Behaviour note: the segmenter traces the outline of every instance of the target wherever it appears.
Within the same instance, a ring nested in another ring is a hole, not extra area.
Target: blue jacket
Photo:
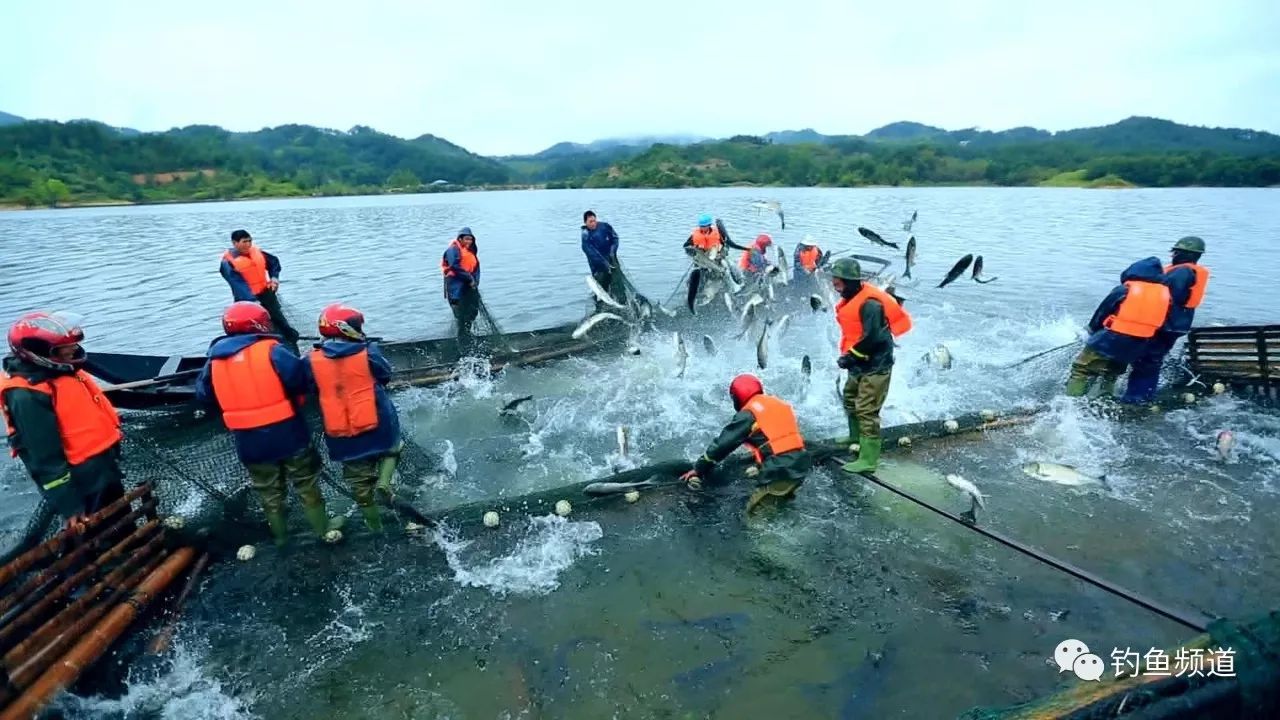
[[[753,246],[748,255],[748,266],[745,270],[750,273],[762,273],[768,268],[768,259],[764,252]]]
[[[230,261],[223,259],[220,263],[220,273],[229,285],[233,294],[233,301],[257,301],[256,297],[250,290],[248,285],[240,274],[235,270]],[[281,268],[278,258],[272,254],[262,251],[266,261],[266,268],[269,279],[278,280]],[[234,247],[229,250],[233,257],[240,256]]]
[[[589,268],[592,273],[605,273],[611,270],[610,260],[617,255],[619,247],[619,237],[609,223],[597,221],[596,230],[588,230],[584,224],[581,228],[581,247],[588,260]]]
[[[474,273],[466,272],[461,266],[461,253],[451,242],[443,256],[443,260],[455,274],[445,277],[446,296],[450,300],[459,300],[473,287],[478,290],[480,279],[480,272],[481,268],[478,256],[478,245],[473,245],[472,252],[476,254],[477,264]]]
[[[1099,305],[1089,323],[1089,329],[1092,334],[1085,343],[1096,352],[1114,361],[1129,364],[1141,357],[1149,344],[1149,340],[1115,333],[1103,327],[1104,320],[1109,316],[1114,314],[1127,296],[1127,288],[1122,284],[1114,288]],[[1150,257],[1134,263],[1121,274],[1121,283],[1132,280],[1161,283],[1163,276],[1163,266],[1157,257]]]
[[[276,463],[300,454],[310,446],[310,430],[300,411],[293,418],[259,428],[232,431],[238,456],[244,464]],[[301,360],[280,344],[273,348],[270,355],[271,363],[289,397],[301,397],[309,391],[307,370]],[[279,336],[253,334],[220,337],[213,342],[206,356],[211,360],[231,357],[264,337],[280,340]],[[211,371],[212,363],[206,363],[197,380],[196,401],[210,407],[219,407],[214,391]]]
[[[325,441],[331,459],[342,462],[376,458],[388,454],[401,440],[398,414],[385,387],[390,382],[392,375],[392,366],[379,350],[376,344],[335,339],[327,339],[315,345],[326,357],[335,359],[354,355],[367,347],[369,367],[375,382],[375,398],[378,420],[378,427],[353,437],[332,437],[326,434]],[[308,353],[303,362],[311,392],[318,393],[311,363],[311,354]]]
[[[1178,267],[1164,275],[1164,284],[1170,289],[1172,304],[1169,317],[1165,327],[1166,332],[1180,335],[1188,333],[1191,329],[1194,321],[1195,309],[1185,307],[1196,280],[1196,272],[1189,267]]]

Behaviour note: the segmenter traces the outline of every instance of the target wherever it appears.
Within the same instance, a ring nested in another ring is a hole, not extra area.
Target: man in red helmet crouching
[[[7,337],[11,354],[3,358],[3,370],[0,374],[0,411],[11,454],[21,460],[44,497],[73,528],[87,516],[123,496],[123,473],[119,463],[122,434],[115,409],[92,378],[81,369],[87,356],[80,343],[85,339],[78,315],[40,312],[24,315],[11,326]]]
[[[274,332],[268,311],[258,303],[243,301],[232,304],[223,314],[223,327],[226,335],[215,340],[208,351],[208,361],[197,380],[196,401],[220,408],[224,424],[232,432],[237,452],[262,503],[267,522],[277,545],[284,545],[287,538],[286,504],[288,483],[292,483],[313,531],[328,542],[341,540],[342,517],[329,519],[317,479],[322,468],[320,457],[312,445],[308,425],[299,410],[310,387],[303,361],[284,347]]]
[[[753,375],[743,374],[733,378],[729,391],[736,413],[695,464],[694,468],[680,477],[693,489],[700,489],[702,478],[707,477],[719,462],[730,455],[738,446],[745,446],[755,459],[757,488],[748,499],[747,512],[751,513],[767,497],[791,499],[812,468],[812,459],[805,446],[794,411],[788,403],[776,397],[765,394],[761,381]]]

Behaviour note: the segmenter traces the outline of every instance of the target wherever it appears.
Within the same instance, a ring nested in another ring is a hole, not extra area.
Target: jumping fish
[[[858,227],[857,230],[862,236],[874,244],[878,244],[896,249],[899,249],[899,245],[885,240],[878,234],[868,228],[862,227]]]
[[[789,283],[791,279],[791,275],[789,266],[787,262],[786,254],[780,244],[776,248],[777,267],[779,268],[783,284]]]
[[[973,260],[973,254],[967,254],[959,260],[954,265],[943,280],[937,287],[941,288],[952,282],[963,274],[968,268]]]
[[[912,215],[908,220],[903,223],[903,231],[910,232],[917,217],[917,212],[913,211]]]
[[[1217,434],[1215,447],[1219,457],[1225,462],[1230,460],[1232,452],[1236,445],[1236,439],[1233,432],[1229,430],[1222,430]]]
[[[581,323],[573,332],[571,336],[574,339],[579,339],[588,333],[597,325],[606,320],[612,320],[624,322],[623,318],[615,314],[606,312],[602,312],[591,316]]]
[[[757,359],[758,367],[762,370],[766,369],[768,360],[768,345],[770,330],[772,325],[772,321],[766,321],[760,337],[757,343]]]
[[[989,283],[998,280],[998,277],[994,277],[989,279],[982,279],[983,269],[983,257],[979,254],[974,261],[972,273],[972,279],[981,284]]]
[[[1106,484],[1106,475],[1094,476],[1085,474],[1073,467],[1056,463],[1044,462],[1032,462],[1022,466],[1023,472],[1032,477],[1041,480],[1061,485],[1077,487],[1097,483]]]
[[[908,239],[905,257],[905,270],[903,274],[903,278],[911,278],[911,269],[916,263],[916,239],[912,236]]]
[[[774,285],[771,283],[766,283],[765,288],[766,293],[768,297],[770,303],[774,302],[776,299],[774,288]]]
[[[952,367],[953,358],[948,348],[944,344],[939,344],[932,350],[928,352],[922,357],[922,361],[930,365],[946,370]]]
[[[781,228],[785,230],[785,219],[783,210],[781,204],[776,201],[757,201],[752,203],[752,207],[756,208],[758,212],[762,210],[768,210],[774,213],[780,218]]]
[[[627,310],[627,307],[612,297],[591,275],[587,275],[585,279],[588,287],[598,300],[605,305],[621,310]]]
[[[673,318],[677,316],[677,312],[666,307],[660,304],[656,305],[658,310],[668,317]]]
[[[701,268],[694,268],[690,274],[686,303],[688,308],[691,313],[696,315],[695,302],[701,282],[702,272]]]
[[[826,308],[825,302],[821,296],[817,294],[811,294],[809,298],[809,303],[812,311],[816,312],[825,310]]]
[[[519,397],[503,405],[499,412],[502,415],[508,415],[514,413],[519,406],[524,403],[533,399],[534,395],[529,395],[520,397]]]
[[[710,336],[704,334],[702,337],[702,341],[704,349],[709,355],[715,355],[717,351],[716,345]]]
[[[800,371],[801,369],[802,381],[803,385],[807,387],[812,375],[812,363],[809,355],[805,354],[802,358]]]
[[[791,314],[784,314],[775,324],[774,337],[781,338],[787,329]]]
[[[676,377],[683,377],[686,367],[688,356],[688,352],[684,342],[678,331],[674,334],[675,350],[675,359],[679,369]]]
[[[764,299],[759,293],[755,293],[747,300],[743,307],[741,314],[741,318],[744,323],[747,321],[748,317],[753,311],[755,307],[763,303]]]
[[[618,445],[618,449],[620,457],[625,458],[629,455],[629,431],[627,427],[621,425],[616,428],[616,437]]]
[[[970,498],[971,502],[969,510],[961,514],[961,518],[971,523],[976,522],[976,510],[980,508],[985,509],[985,502],[983,494],[974,484],[961,476],[956,474],[947,474],[944,479],[950,486],[964,493]]]
[[[726,292],[722,295],[727,309],[729,313],[733,314],[735,311],[731,294]]]

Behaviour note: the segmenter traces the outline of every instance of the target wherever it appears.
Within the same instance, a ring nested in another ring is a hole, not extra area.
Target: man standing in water
[[[1093,379],[1100,379],[1100,395],[1111,399],[1116,382],[1128,365],[1135,362],[1146,353],[1150,343],[1168,319],[1171,295],[1169,288],[1162,283],[1163,269],[1157,257],[1150,257],[1134,263],[1121,274],[1121,282],[1100,303],[1089,323],[1090,337],[1071,367],[1065,394],[1070,397],[1085,396]]]
[[[254,245],[251,235],[244,229],[231,232],[232,247],[223,253],[220,265],[220,273],[230,287],[233,295],[233,301],[247,301],[260,303],[267,311],[274,326],[296,356],[299,352],[297,345],[299,334],[292,328],[284,314],[277,294],[281,267],[277,257],[263,251]]]
[[[1135,404],[1151,403],[1157,391],[1160,371],[1165,359],[1179,338],[1187,334],[1192,326],[1196,309],[1202,302],[1210,277],[1210,271],[1197,263],[1205,250],[1205,243],[1200,237],[1188,236],[1180,239],[1172,248],[1171,264],[1164,267],[1163,284],[1170,288],[1171,306],[1166,323],[1149,342],[1145,351],[1132,365],[1125,393],[1120,402]]]
[[[456,320],[459,350],[464,353],[471,349],[472,342],[471,328],[479,311],[480,297],[478,289],[480,278],[480,267],[475,237],[469,227],[463,227],[449,244],[442,257],[441,266],[444,279],[444,293]]]
[[[858,459],[844,466],[846,472],[875,472],[882,447],[880,412],[890,385],[893,362],[894,339],[908,332],[912,326],[912,319],[893,296],[862,280],[860,264],[854,259],[847,258],[836,261],[831,270],[833,287],[841,298],[836,307],[836,319],[841,331],[838,366],[849,371],[843,394],[843,401],[850,436],[840,440],[841,444],[857,445]]]
[[[583,224],[581,228],[581,247],[587,259],[590,272],[595,281],[607,292],[616,299],[622,295],[622,288],[612,286],[617,275],[618,265],[617,253],[619,248],[619,237],[609,223],[598,221],[595,212],[588,209],[583,215]]]

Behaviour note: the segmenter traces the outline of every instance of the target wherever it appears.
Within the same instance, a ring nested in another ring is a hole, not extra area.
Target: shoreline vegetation
[[[1144,187],[1280,187],[1280,136],[1249,130],[1191,127],[1152,118],[1131,118],[1112,125],[1053,133],[1026,127],[996,133],[976,130],[947,131],[913,123],[895,123],[862,136],[827,136],[808,130],[676,144],[627,145],[623,140],[576,146],[565,142],[533,155],[494,158],[478,155],[430,134],[407,140],[361,126],[345,132],[295,124],[248,133],[236,133],[212,126],[192,126],[159,133],[141,133],[89,121],[24,121],[0,127],[0,209],[164,204],[264,199],[531,189],[761,187],[939,187],[972,186],[1113,189]]]

